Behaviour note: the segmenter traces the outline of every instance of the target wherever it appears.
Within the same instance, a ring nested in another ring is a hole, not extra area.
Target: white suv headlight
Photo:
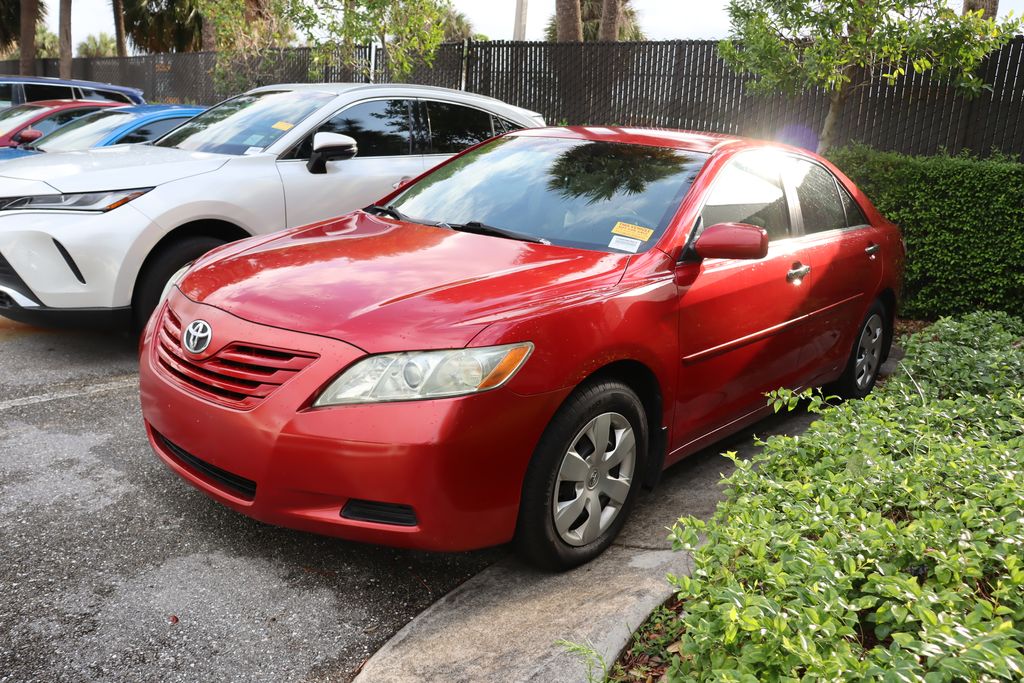
[[[118,207],[150,191],[152,188],[135,189],[82,193],[26,196],[0,199],[0,210],[62,210],[106,212]]]
[[[485,391],[499,387],[510,379],[528,358],[533,349],[531,342],[499,346],[435,351],[407,352],[375,355],[364,358],[342,373],[324,390],[314,403],[314,407],[360,403],[414,400],[456,396]]]

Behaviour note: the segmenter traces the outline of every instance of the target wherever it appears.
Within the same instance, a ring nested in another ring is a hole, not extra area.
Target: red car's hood
[[[491,322],[584,297],[596,296],[619,280],[629,258],[625,255],[548,246],[392,221],[358,213],[260,240],[251,246],[229,246],[192,271],[179,285],[183,293],[193,300],[212,305],[253,322],[336,338],[371,352],[462,347]]]

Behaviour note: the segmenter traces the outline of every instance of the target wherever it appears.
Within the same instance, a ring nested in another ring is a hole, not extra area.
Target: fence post
[[[469,61],[471,45],[472,42],[470,38],[465,38],[463,42],[462,50],[460,76],[459,89],[463,91],[467,89]]]

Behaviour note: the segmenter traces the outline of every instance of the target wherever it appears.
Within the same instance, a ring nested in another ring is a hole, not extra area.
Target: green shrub
[[[1024,668],[1024,321],[1004,314],[975,313],[957,321],[944,319],[907,341],[905,366],[866,399],[828,406],[818,397],[810,406],[821,415],[801,437],[770,437],[762,453],[749,462],[737,461],[737,470],[727,481],[727,496],[709,523],[685,517],[672,529],[675,548],[695,551],[693,575],[671,578],[684,604],[681,644],[668,670],[668,680],[733,681],[859,680],[926,681],[1023,680]],[[798,401],[791,392],[774,395],[776,409]]]
[[[1024,165],[1003,159],[980,160],[961,156],[913,157],[858,146],[830,151],[829,156],[864,192],[884,215],[902,228],[908,247],[903,308],[904,315],[931,319],[978,310],[1002,310],[1017,314],[1024,312]]]

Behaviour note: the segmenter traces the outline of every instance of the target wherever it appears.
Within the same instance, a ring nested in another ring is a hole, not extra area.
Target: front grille
[[[412,506],[373,501],[350,499],[341,512],[343,518],[361,521],[366,521],[399,526],[414,526],[418,523]]]
[[[254,500],[257,486],[255,482],[217,467],[204,461],[181,448],[154,430],[154,435],[157,441],[168,454],[186,468],[220,486],[238,497],[248,500]]]
[[[180,340],[182,324],[179,318],[168,307],[162,317],[157,343],[159,366],[166,375],[185,388],[207,399],[226,406],[242,410],[253,408],[280,386],[316,359],[316,355],[233,342],[208,359],[200,360],[190,359],[181,347]]]

